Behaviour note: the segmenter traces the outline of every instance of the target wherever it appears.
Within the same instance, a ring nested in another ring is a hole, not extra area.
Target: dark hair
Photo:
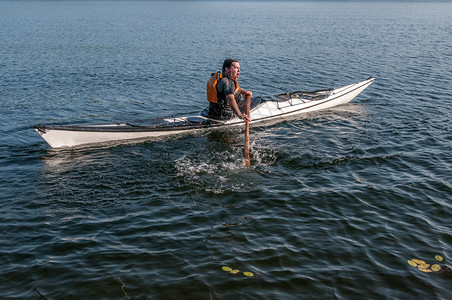
[[[232,64],[232,63],[237,62],[239,62],[235,59],[231,58],[227,58],[224,62],[223,65],[222,70],[223,74],[225,72],[225,68],[230,68]]]

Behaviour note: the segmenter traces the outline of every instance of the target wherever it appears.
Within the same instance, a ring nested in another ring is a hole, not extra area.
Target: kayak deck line
[[[83,131],[90,132],[120,132],[155,131],[165,131],[178,130],[181,128],[188,128],[192,129],[219,126],[224,124],[221,122],[216,122],[206,119],[203,122],[197,123],[187,120],[176,120],[171,122],[167,121],[157,124],[140,125],[132,123],[115,123],[107,124],[85,125],[34,125],[35,130],[40,134],[44,134],[51,130]],[[149,120],[142,120],[152,122],[156,119],[151,119]]]
[[[223,120],[210,118],[208,114],[208,107],[198,114],[194,115],[138,120],[131,122],[120,122],[103,124],[81,125],[34,125],[34,129],[52,148],[69,147],[75,147],[83,145],[139,139],[146,139],[216,128],[242,126],[246,122],[236,117],[231,119]],[[271,96],[256,97],[251,99],[251,124],[261,123],[270,120],[281,120],[303,113],[325,109],[349,102],[371,84],[375,79],[371,77],[363,81],[337,88],[323,89],[310,92],[306,91],[299,91]]]
[[[312,110],[316,106],[322,105],[328,102],[340,99],[346,96],[355,92],[357,94],[352,96],[352,98],[344,103],[350,102],[353,98],[373,82],[376,79],[371,77],[362,82],[357,83],[342,87],[343,88],[318,90],[310,93],[321,92],[329,92],[329,96],[333,96],[330,98],[326,97],[318,100],[313,100],[306,102],[296,104],[292,104],[290,100],[294,100],[291,98],[285,102],[290,104],[292,106],[302,105],[307,103],[316,102],[311,105],[302,107],[302,108],[287,112],[279,114],[278,116],[282,117],[295,114],[300,113],[305,110]],[[253,117],[253,124],[257,121],[262,121],[270,119],[274,119],[274,116],[268,116],[270,117],[260,118],[256,120]],[[277,104],[277,109],[281,111],[281,109]],[[341,94],[342,91],[346,91],[346,93]],[[352,88],[355,84],[357,86]],[[291,94],[297,93],[296,91]],[[302,102],[304,100],[300,98]],[[284,93],[280,95],[285,95]],[[333,105],[332,107],[337,105]]]

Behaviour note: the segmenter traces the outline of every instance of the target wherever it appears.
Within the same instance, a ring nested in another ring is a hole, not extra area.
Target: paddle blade
[[[250,143],[249,134],[249,123],[247,120],[246,122],[245,137],[244,160],[245,158],[244,165],[245,167],[249,167],[250,165],[250,152],[249,141]]]
[[[249,121],[246,121],[245,136],[245,141],[244,156],[245,162],[244,160],[244,165],[245,167],[249,167],[250,165],[250,149],[249,142],[250,144],[249,131]],[[245,113],[249,118],[250,114],[250,106],[251,98],[250,96],[246,96],[245,99]]]

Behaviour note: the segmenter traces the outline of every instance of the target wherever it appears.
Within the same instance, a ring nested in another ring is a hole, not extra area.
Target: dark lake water
[[[0,299],[451,299],[452,221],[452,17],[452,3],[232,2],[0,1],[0,173]],[[211,73],[217,71],[226,57],[236,57],[241,63],[240,85],[258,95],[270,95],[295,90],[311,90],[344,85],[373,76],[377,81],[349,104],[266,127],[251,128],[252,167],[242,168],[243,131],[238,130],[186,136],[175,139],[61,151],[52,150],[33,130],[33,124],[58,124],[124,121],[199,111],[206,106],[205,85]],[[432,265],[422,270],[409,264],[415,258]]]

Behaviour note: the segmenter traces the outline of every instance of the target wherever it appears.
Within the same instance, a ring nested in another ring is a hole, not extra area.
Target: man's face
[[[233,62],[230,68],[225,68],[226,72],[226,74],[230,76],[233,79],[237,80],[239,78],[240,70],[240,64],[237,62]]]

